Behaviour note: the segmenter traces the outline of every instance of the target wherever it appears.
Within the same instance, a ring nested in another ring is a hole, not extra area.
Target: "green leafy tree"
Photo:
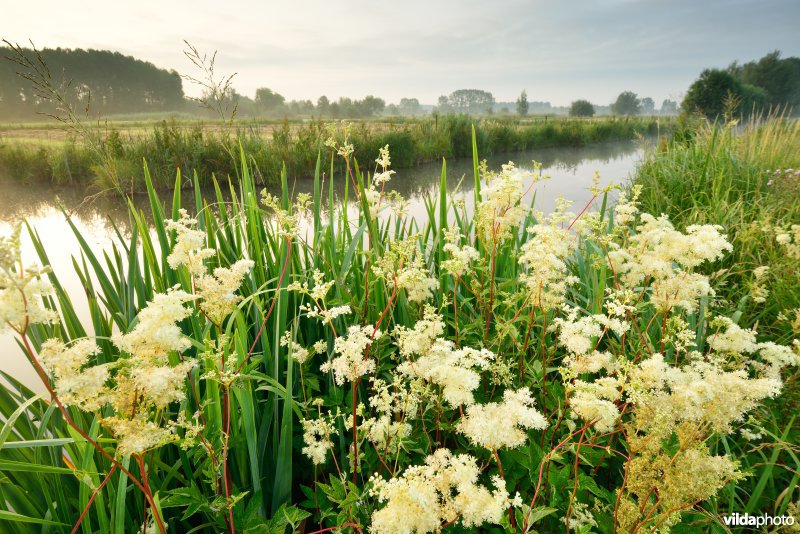
[[[630,91],[623,91],[617,98],[615,102],[611,104],[611,112],[617,115],[626,115],[631,116],[640,114],[641,108],[641,100],[638,98],[637,94]]]
[[[284,97],[268,88],[257,88],[255,95],[255,105],[258,111],[264,113],[272,112],[281,107],[285,101]]]
[[[570,116],[583,117],[590,117],[595,114],[595,110],[593,105],[587,100],[580,99],[575,101],[571,104],[569,112]]]
[[[527,98],[527,94],[525,90],[523,90],[518,98],[516,102],[516,109],[518,115],[523,117],[527,115],[529,110],[529,106]]]
[[[654,114],[655,108],[655,102],[651,97],[646,97],[641,100],[641,110],[643,114],[650,115]]]
[[[763,109],[767,99],[766,90],[747,84],[742,84],[730,71],[718,69],[706,69],[690,87],[682,103],[682,109],[688,113],[699,113],[712,120],[727,115],[747,114]]]
[[[728,69],[741,83],[765,89],[766,94],[766,104],[773,107],[786,106],[795,106],[800,105],[800,58],[792,57],[781,60],[779,51],[773,51],[757,61],[753,61],[740,66],[735,63]]]
[[[677,102],[669,99],[665,99],[662,103],[660,109],[660,113],[663,115],[676,115],[678,108]]]
[[[398,114],[405,115],[417,115],[421,113],[421,104],[417,98],[401,98],[396,110]]]
[[[321,117],[330,113],[330,102],[327,96],[323,95],[318,98],[317,103],[317,111]]]

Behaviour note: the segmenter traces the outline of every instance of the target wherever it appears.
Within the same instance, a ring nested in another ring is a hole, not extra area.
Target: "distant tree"
[[[255,95],[255,105],[258,111],[264,113],[273,112],[284,104],[285,98],[281,95],[265,87],[257,88]]]
[[[486,91],[475,89],[461,89],[455,91],[449,95],[448,100],[449,107],[454,111],[471,114],[489,113],[495,101],[492,93]]]
[[[595,110],[593,105],[587,100],[580,99],[575,101],[571,104],[569,112],[570,116],[585,117],[590,117],[595,114]]]
[[[529,106],[527,98],[527,94],[525,90],[523,90],[518,98],[516,102],[516,106],[517,114],[522,117],[526,116],[528,114]]]
[[[416,98],[401,98],[401,99],[397,108],[397,113],[404,115],[415,115],[420,114],[421,110],[421,106],[419,100]]]
[[[641,102],[636,93],[629,91],[623,91],[617,98],[615,102],[611,104],[611,112],[617,115],[626,115],[630,116],[639,114],[641,109]]]
[[[386,105],[383,99],[368,94],[363,100],[356,102],[356,105],[359,110],[359,116],[370,117],[380,114],[384,109]]]
[[[448,97],[444,95],[442,95],[438,98],[437,105],[437,106],[440,112],[446,112],[450,110],[450,105]]]
[[[748,84],[742,84],[730,71],[718,69],[706,69],[690,87],[682,103],[682,109],[689,113],[701,113],[711,120],[714,120],[725,115],[747,115],[752,112],[762,109],[766,102],[767,95],[765,90]]]
[[[641,112],[646,115],[652,115],[655,110],[655,103],[653,99],[649,97],[644,97],[641,101]]]
[[[676,115],[678,108],[677,102],[669,99],[665,99],[661,104],[660,113],[663,115]]]
[[[320,116],[328,115],[330,111],[330,102],[327,96],[323,95],[318,98],[317,103],[317,111]]]

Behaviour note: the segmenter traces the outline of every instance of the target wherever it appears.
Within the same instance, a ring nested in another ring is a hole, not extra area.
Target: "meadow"
[[[174,173],[179,167],[188,179],[181,186],[191,187],[192,174],[196,172],[202,185],[210,185],[212,177],[241,176],[238,154],[240,145],[247,154],[253,180],[258,184],[276,184],[284,164],[290,178],[313,176],[318,155],[327,151],[323,143],[330,137],[330,123],[322,120],[248,121],[203,121],[179,118],[162,120],[134,119],[100,123],[70,122],[62,124],[32,123],[0,125],[0,178],[30,183],[43,182],[92,186],[97,190],[145,191],[142,160],[149,162],[154,188],[167,189],[174,185]],[[355,156],[362,161],[373,160],[379,148],[389,144],[393,151],[393,163],[396,168],[405,168],[443,159],[471,157],[471,127],[475,121],[478,147],[483,155],[520,151],[533,148],[578,146],[609,141],[628,140],[670,132],[676,122],[670,118],[598,118],[532,117],[524,119],[505,117],[473,119],[464,115],[447,114],[421,118],[403,117],[352,121],[351,140],[356,148]],[[337,171],[344,172],[344,164],[337,162]]]
[[[404,199],[390,190],[395,169],[405,156],[402,130],[369,137],[358,126],[328,128],[320,144],[306,149],[314,178],[314,194],[292,196],[287,167],[259,169],[259,159],[242,143],[229,181],[147,165],[142,174],[154,226],[130,203],[131,233],[102,254],[83,239],[74,267],[85,284],[85,295],[66,294],[33,227],[19,227],[33,238],[38,258],[21,257],[18,235],[0,241],[0,323],[15,333],[47,391],[38,396],[8,376],[0,393],[0,516],[9,532],[492,532],[729,532],[726,520],[734,513],[779,516],[783,527],[800,521],[797,407],[800,322],[800,205],[800,125],[778,116],[740,124],[692,125],[652,150],[614,204],[611,185],[596,183],[587,206],[561,202],[551,214],[522,203],[524,181],[512,163],[492,171],[480,162],[499,137],[454,117],[466,145],[451,142],[449,155],[473,157],[474,215],[449,196],[447,164],[443,162],[439,192],[427,199],[427,217],[408,218]],[[92,324],[83,324],[73,309],[76,298],[88,299]],[[259,192],[258,183],[276,179],[283,185],[279,196]],[[180,187],[185,179],[195,193],[192,206],[181,205]],[[157,189],[169,180],[177,187],[166,203]],[[347,183],[343,200],[334,194],[333,180]],[[203,181],[211,181],[216,195],[203,197]],[[342,207],[356,198],[357,214]]]

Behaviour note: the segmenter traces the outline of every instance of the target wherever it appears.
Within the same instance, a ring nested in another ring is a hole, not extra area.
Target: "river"
[[[116,196],[107,195],[91,199],[83,188],[72,186],[26,185],[0,176],[0,236],[8,235],[19,221],[26,220],[39,235],[51,261],[52,268],[71,295],[77,312],[87,325],[89,314],[81,284],[73,269],[72,258],[79,250],[77,242],[60,209],[66,210],[100,258],[103,250],[109,250],[115,238],[114,224],[125,234],[128,228],[128,212],[125,203]],[[580,210],[591,197],[589,190],[596,172],[601,176],[601,186],[610,182],[624,184],[645,152],[640,143],[620,142],[577,148],[549,148],[494,156],[488,159],[489,168],[495,170],[511,159],[521,169],[531,169],[533,160],[542,163],[542,171],[551,178],[538,183],[528,192],[527,202],[536,194],[536,209],[546,212],[552,211],[559,194],[574,202],[573,206]],[[437,195],[442,165],[436,162],[409,169],[399,169],[386,189],[395,189],[409,201],[409,215],[423,218],[426,213],[423,199],[429,195]],[[37,390],[42,389],[32,368],[24,357],[13,336],[7,331],[0,333],[0,369]],[[469,210],[473,185],[471,160],[461,160],[447,163],[448,188],[457,198],[463,197]],[[30,262],[37,258],[29,238],[24,235],[22,248],[23,258]],[[295,182],[295,191],[310,193],[313,189],[313,180],[302,179]],[[146,196],[138,195],[132,200],[148,213]],[[186,205],[193,205],[188,193]],[[171,198],[171,193],[166,193],[164,198]]]

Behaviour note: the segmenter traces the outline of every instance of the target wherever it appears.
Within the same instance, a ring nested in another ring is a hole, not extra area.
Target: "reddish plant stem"
[[[83,520],[95,499],[97,495],[111,478],[111,476],[117,468],[114,464],[102,482],[92,493],[83,511],[79,517],[72,530],[70,534],[75,534],[80,526]]]

